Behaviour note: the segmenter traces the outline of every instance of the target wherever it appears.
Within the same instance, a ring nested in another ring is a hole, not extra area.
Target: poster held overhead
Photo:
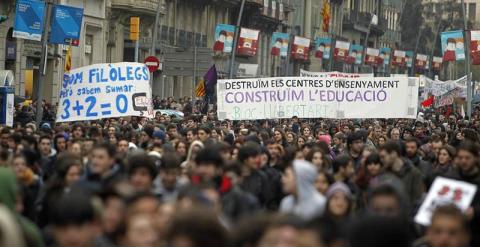
[[[414,219],[416,223],[426,226],[430,225],[432,215],[436,208],[441,205],[453,204],[464,212],[468,209],[475,195],[477,189],[478,189],[476,185],[461,181],[442,177],[437,177],[430,188],[427,195]]]
[[[289,118],[296,116],[300,118],[333,118],[337,119],[358,118],[416,118],[418,101],[418,92],[419,82],[416,77],[411,80],[407,77],[379,77],[341,78],[325,77],[321,78],[303,77],[275,77],[267,78],[219,80],[217,87],[217,113],[219,119],[242,120]]]
[[[152,103],[152,93],[149,81],[150,77],[149,71],[145,64],[137,63],[116,63],[112,64],[97,64],[70,70],[70,72],[65,74],[64,79],[59,92],[59,101],[56,122],[81,121],[115,117],[134,116],[154,117]]]

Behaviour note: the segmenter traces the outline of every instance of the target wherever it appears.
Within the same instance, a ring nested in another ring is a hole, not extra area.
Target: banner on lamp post
[[[272,36],[271,51],[271,55],[274,56],[286,57],[288,52],[289,36],[290,35],[286,33],[282,33],[274,32]]]
[[[417,54],[415,62],[415,67],[422,70],[426,69],[427,64],[428,60],[428,56],[424,54]]]
[[[392,65],[401,67],[405,67],[406,63],[406,52],[404,51],[399,50],[395,50],[393,54],[393,58]]]
[[[328,37],[323,38],[317,37],[315,41],[315,56],[316,58],[325,59],[329,59],[330,57],[331,48],[332,44],[332,39]]]
[[[255,30],[246,28],[241,28],[238,44],[237,49],[237,55],[252,57],[256,55],[257,47],[258,49],[259,30]]]
[[[235,26],[226,24],[217,24],[215,31],[215,41],[213,49],[215,52],[230,53],[232,52],[233,42],[235,30]]]
[[[480,65],[480,30],[473,30],[471,31],[470,32],[470,53],[473,66],[474,65]]]
[[[294,39],[292,47],[291,56],[292,54],[293,59],[300,60],[308,60],[309,56],[310,43],[310,39],[298,36],[295,36]]]
[[[336,41],[335,44],[334,55],[334,59],[337,61],[341,61],[346,62],[349,56],[350,44],[349,42],[341,41]]]
[[[368,48],[366,50],[365,60],[365,64],[372,66],[377,66],[383,63],[383,59],[380,59],[379,55],[380,55],[380,49]]]
[[[452,31],[442,32],[441,37],[442,53],[444,62],[453,61],[460,61],[465,60],[465,56],[464,41],[463,33],[460,29],[456,31]]]
[[[391,52],[391,48],[385,47],[381,47],[383,48],[380,48],[379,60],[379,64],[389,65],[390,63]]]
[[[347,59],[347,63],[352,64],[358,65],[362,64],[363,48],[363,46],[357,44],[354,44],[350,45],[349,53],[349,57]]]
[[[434,56],[432,59],[432,69],[436,71],[439,71],[440,70],[442,65],[443,59],[442,57],[438,57]]]

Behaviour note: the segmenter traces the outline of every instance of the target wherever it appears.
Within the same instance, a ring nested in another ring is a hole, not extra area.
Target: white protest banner
[[[220,80],[217,84],[217,109],[219,119],[244,120],[289,118],[296,116],[300,118],[334,118],[338,119],[353,118],[415,118],[417,113],[418,95],[418,80],[411,80],[407,77],[392,78],[388,77],[338,78],[327,77],[323,78],[303,77],[276,77],[268,78]]]
[[[138,116],[153,117],[152,98],[151,88],[149,82],[150,74],[145,64],[137,63],[115,63],[113,64],[97,64],[75,69],[64,75],[64,80],[61,86],[59,97],[60,100],[57,112],[57,122],[92,120],[104,118],[127,116]]]
[[[434,181],[427,195],[415,217],[415,222],[422,225],[428,226],[431,222],[431,217],[435,209],[439,206],[447,204],[454,204],[461,210],[464,212],[468,209],[475,195],[477,189],[476,185],[452,179],[441,177],[437,177]]]
[[[313,72],[301,69],[300,70],[300,77],[323,77],[342,78],[350,78],[369,77],[374,77],[374,75],[372,74],[367,73],[363,74],[353,73],[347,73],[334,71],[330,72]]]
[[[466,97],[466,76],[463,77],[457,80],[448,81],[442,82],[444,81],[433,80],[427,77],[423,77],[421,81],[424,81],[423,95],[428,98],[428,95],[440,96],[456,88],[460,88],[462,90],[459,96],[460,97]]]
[[[460,97],[461,93],[462,93],[462,89],[457,87],[444,94],[440,96],[435,99],[435,107],[440,107],[453,104],[456,98]]]

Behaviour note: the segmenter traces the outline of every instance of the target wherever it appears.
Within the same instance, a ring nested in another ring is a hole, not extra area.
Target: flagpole
[[[233,43],[233,47],[230,60],[229,69],[229,79],[233,79],[233,69],[235,61],[236,52],[238,40],[239,32],[240,34],[240,29],[241,21],[243,13],[245,2],[245,0],[242,0],[237,20],[237,24],[235,28],[234,38]]]
[[[465,6],[464,0],[461,0],[462,9],[464,25],[464,29],[463,36],[464,34],[465,52],[465,70],[467,82],[467,115],[469,119],[471,118],[472,110],[472,85],[470,79],[470,47],[469,34],[467,20]]]

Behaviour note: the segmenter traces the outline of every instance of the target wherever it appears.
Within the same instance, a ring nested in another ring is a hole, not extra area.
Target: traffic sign
[[[158,70],[160,65],[160,62],[158,58],[154,56],[150,56],[145,59],[145,63],[151,73]]]

